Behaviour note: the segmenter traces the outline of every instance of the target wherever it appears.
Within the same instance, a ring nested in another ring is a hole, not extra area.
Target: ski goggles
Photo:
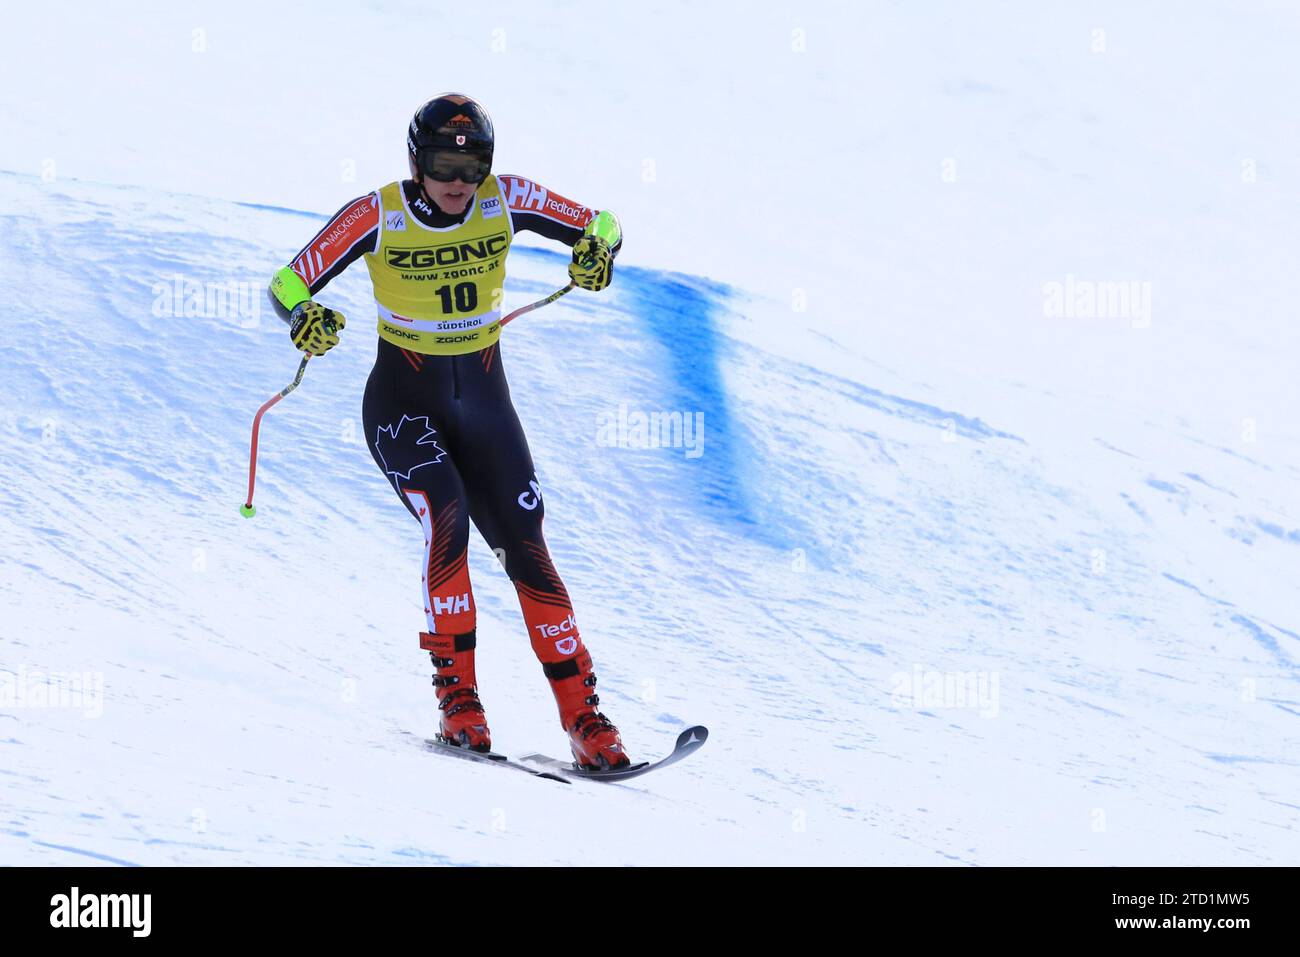
[[[492,152],[487,150],[472,151],[429,148],[419,150],[418,159],[420,171],[437,182],[451,182],[458,179],[469,184],[478,184],[484,181],[490,172],[492,161]]]

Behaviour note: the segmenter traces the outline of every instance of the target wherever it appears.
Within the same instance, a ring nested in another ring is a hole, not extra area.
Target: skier
[[[554,568],[542,534],[544,506],[528,445],[510,397],[498,340],[506,257],[514,234],[526,229],[573,247],[569,275],[580,288],[599,292],[610,283],[622,236],[616,218],[568,200],[520,176],[491,174],[495,135],[490,118],[480,104],[461,94],[444,94],[422,105],[410,123],[407,141],[410,177],[347,203],[271,282],[270,297],[296,348],[319,357],[338,343],[345,317],[312,298],[331,280],[364,255],[378,309],[378,352],[363,395],[363,423],[371,455],[412,515],[422,524],[425,546],[421,583],[428,631],[420,631],[420,647],[430,652],[440,716],[440,741],[474,750],[490,751],[490,733],[475,677],[476,613],[466,559],[471,520],[497,555],[516,589],[533,649],[554,692],[561,721],[578,765],[601,770],[629,765],[618,730],[597,708],[596,677],[563,582]]]

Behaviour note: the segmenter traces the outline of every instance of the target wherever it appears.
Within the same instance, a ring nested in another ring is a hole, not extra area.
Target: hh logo
[[[439,615],[445,615],[461,613],[469,611],[469,594],[465,593],[457,596],[441,597],[435,596],[431,598],[432,612]]]
[[[503,177],[507,192],[507,203],[512,209],[521,210],[531,208],[540,212],[545,210],[548,195],[546,189],[532,182],[521,177]]]

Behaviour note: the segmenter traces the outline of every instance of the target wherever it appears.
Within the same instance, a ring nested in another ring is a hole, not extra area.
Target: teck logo
[[[571,611],[559,624],[541,624],[533,626],[541,636],[547,638],[559,638],[563,636],[568,636],[570,632],[576,633],[577,627],[575,616]],[[577,648],[577,640],[576,635],[562,638],[556,642],[556,649],[563,654],[570,654]]]

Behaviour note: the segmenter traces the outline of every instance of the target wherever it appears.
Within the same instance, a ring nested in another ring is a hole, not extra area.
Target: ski
[[[536,777],[568,784],[568,780],[562,776],[552,772],[537,769],[520,763],[498,752],[478,752],[445,743],[436,739],[423,739],[423,746],[428,751],[470,761],[514,769]]]
[[[657,761],[635,764],[627,768],[603,771],[579,769],[575,762],[567,762],[536,753],[521,756],[519,760],[533,764],[570,779],[582,779],[609,782],[625,781],[680,761],[703,746],[708,737],[708,729],[702,726],[695,726],[680,732],[672,752]]]

